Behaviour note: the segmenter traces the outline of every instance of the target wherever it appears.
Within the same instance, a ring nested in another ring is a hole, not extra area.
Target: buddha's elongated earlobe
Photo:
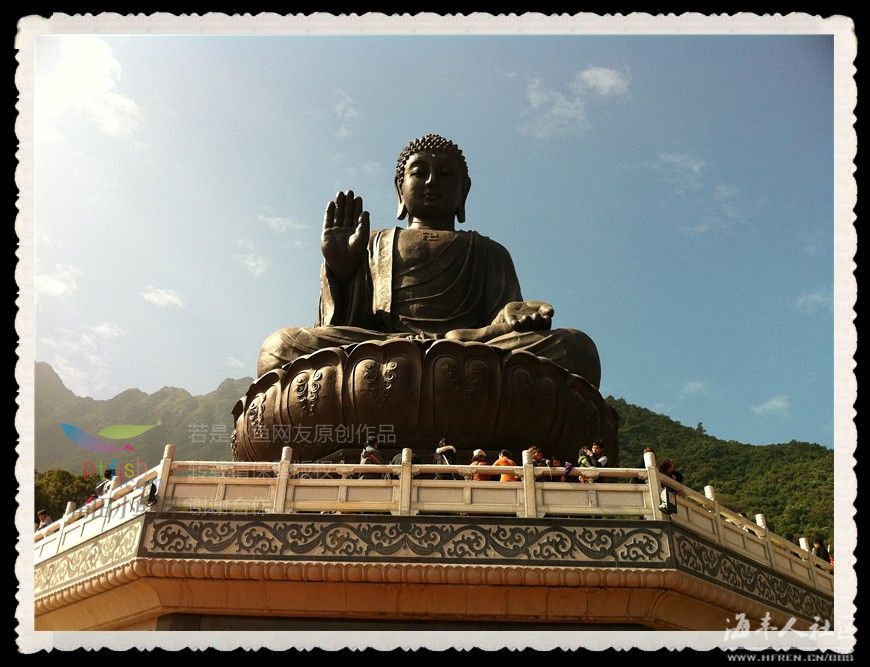
[[[463,190],[464,190],[461,202],[456,212],[456,216],[459,223],[465,223],[465,203],[471,187],[471,182],[470,178],[466,177]]]
[[[401,185],[402,179],[397,177],[394,181],[394,186],[396,191],[398,204],[397,213],[397,219],[402,220],[406,218],[408,212],[406,207],[404,204],[401,191]]]

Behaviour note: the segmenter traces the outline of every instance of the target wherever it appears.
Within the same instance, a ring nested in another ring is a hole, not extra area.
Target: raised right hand
[[[366,254],[370,232],[369,213],[363,210],[362,198],[354,197],[353,190],[346,192],[339,192],[335,200],[329,203],[325,212],[321,242],[321,249],[328,268],[341,279],[347,279],[355,273]]]

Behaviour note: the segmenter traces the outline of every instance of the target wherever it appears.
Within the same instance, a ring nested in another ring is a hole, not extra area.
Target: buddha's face
[[[415,153],[405,163],[403,179],[398,186],[401,200],[408,212],[411,220],[435,221],[449,218],[451,222],[463,203],[465,195],[465,175],[462,165],[458,159],[450,154],[436,153]]]

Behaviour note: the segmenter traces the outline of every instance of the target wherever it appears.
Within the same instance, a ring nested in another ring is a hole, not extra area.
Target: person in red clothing
[[[514,466],[518,465],[512,460],[512,454],[508,450],[504,449],[499,452],[499,458],[491,465],[498,466]],[[517,476],[512,473],[506,473],[501,475],[500,480],[502,482],[518,481]]]

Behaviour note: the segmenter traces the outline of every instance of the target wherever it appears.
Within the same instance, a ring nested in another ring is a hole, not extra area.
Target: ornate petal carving
[[[423,385],[421,393],[421,423],[427,432],[447,434],[456,437],[462,435],[472,440],[490,437],[497,418],[501,383],[501,356],[496,348],[477,343],[463,344],[452,341],[439,341],[430,347],[425,356],[423,370]]]
[[[237,403],[233,411],[236,421],[233,439],[234,459],[239,460],[267,461],[279,459],[283,443],[273,441],[274,426],[279,425],[280,416],[278,412],[281,381],[285,372],[279,368],[266,373],[252,384],[241,403]]]
[[[414,431],[419,424],[419,401],[422,371],[422,357],[420,348],[411,341],[396,340],[383,342],[367,342],[355,346],[349,354],[346,364],[346,378],[343,395],[347,419],[354,424],[363,424],[375,426],[392,424],[396,432]]]
[[[344,367],[347,357],[346,353],[341,348],[328,348],[297,359],[285,366],[286,373],[281,391],[282,395],[280,405],[282,418],[287,425],[297,425],[312,426],[318,424],[338,425],[343,423],[341,397],[344,378]]]
[[[502,442],[509,438],[522,447],[534,444],[548,448],[557,442],[565,415],[566,392],[564,384],[567,371],[552,363],[546,362],[528,352],[516,351],[507,355],[504,362],[497,432]]]

